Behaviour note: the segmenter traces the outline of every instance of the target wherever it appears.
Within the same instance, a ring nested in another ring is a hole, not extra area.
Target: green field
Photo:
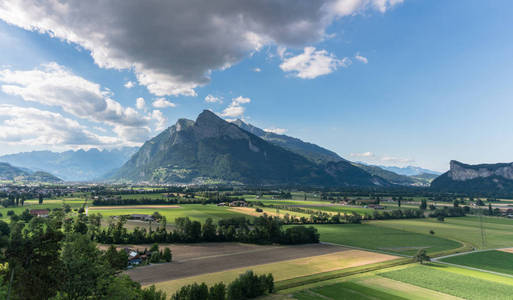
[[[388,228],[402,230],[424,234],[429,234],[430,229],[435,232],[435,236],[460,241],[467,244],[473,248],[484,249],[513,247],[513,220],[509,219],[493,217],[483,217],[484,241],[484,245],[482,240],[480,217],[468,216],[466,217],[446,218],[445,222],[440,222],[435,219],[428,218],[424,219],[395,220],[377,221],[370,222],[371,224]]]
[[[513,285],[505,284],[482,279],[469,275],[459,274],[444,270],[444,266],[435,265],[431,266],[418,266],[409,267],[404,269],[381,273],[380,276],[394,280],[437,291],[451,295],[468,299],[510,299],[513,292]]]
[[[468,254],[449,257],[441,259],[441,261],[485,270],[507,274],[513,275],[513,253],[506,252],[494,250],[478,252]]]
[[[208,218],[211,218],[215,221],[223,218],[238,217],[243,216],[248,218],[252,217],[244,214],[232,211],[227,207],[221,207],[214,205],[190,204],[185,204],[175,208],[142,208],[146,206],[141,204],[141,208],[134,209],[130,208],[131,209],[125,208],[115,209],[96,207],[94,207],[99,209],[89,210],[89,214],[94,213],[99,213],[104,217],[137,214],[151,214],[157,210],[162,215],[166,217],[168,223],[173,224],[176,218],[184,217],[188,217],[192,220],[203,222]]]
[[[391,300],[398,299],[396,300],[407,299],[398,296],[389,294],[385,292],[374,289],[370,287],[351,282],[344,282],[336,284],[302,291],[294,294],[294,297],[299,300],[310,300],[321,299],[327,297],[330,299],[339,300],[368,300],[380,299],[383,300]]]
[[[407,255],[413,255],[421,248],[425,249],[431,254],[436,252],[459,248],[461,244],[452,240],[426,234],[421,234],[413,232],[380,226],[369,224],[353,224],[331,225],[315,225],[321,235],[321,241],[326,242],[363,248],[400,254]]]

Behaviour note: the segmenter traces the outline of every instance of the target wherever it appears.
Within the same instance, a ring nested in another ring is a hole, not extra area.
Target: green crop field
[[[507,274],[513,275],[513,253],[506,252],[494,250],[489,250],[491,251],[478,252],[455,256],[441,259],[441,261],[475,268],[497,272]]]
[[[243,217],[252,218],[250,216],[230,210],[228,207],[219,207],[215,205],[189,204],[185,204],[178,207],[168,208],[157,207],[149,208],[144,208],[149,206],[147,205],[141,205],[140,208],[124,208],[120,205],[118,209],[97,207],[93,210],[89,210],[89,214],[94,213],[99,213],[104,217],[125,215],[134,214],[151,214],[157,211],[162,215],[166,217],[168,223],[174,223],[176,218],[184,217],[188,217],[192,220],[203,222],[208,218],[211,218],[215,221],[224,218],[245,216]]]
[[[398,296],[389,294],[385,292],[374,289],[370,287],[351,282],[343,282],[332,285],[301,291],[294,294],[294,297],[299,300],[307,300],[320,299],[328,297],[328,299],[341,300],[363,300],[372,299],[391,300],[398,299],[396,300],[407,299]]]
[[[315,225],[321,235],[321,241],[370,249],[406,255],[414,255],[420,249],[426,249],[429,253],[433,253],[461,247],[460,243],[447,239],[427,234],[421,234],[413,232],[380,226],[376,226],[372,224],[353,224],[331,225]]]
[[[510,299],[513,292],[513,285],[505,284],[482,279],[472,276],[445,271],[443,266],[434,265],[432,266],[422,266],[418,265],[399,270],[381,273],[379,275],[386,278],[403,282],[425,288],[437,291],[451,295],[468,299]]]
[[[483,217],[484,244],[482,239],[480,218],[473,216],[466,217],[446,218],[445,222],[440,222],[435,219],[420,219],[398,220],[374,221],[368,223],[379,226],[424,234],[429,234],[430,229],[434,231],[436,236],[459,241],[466,243],[475,248],[482,249],[513,247],[513,220],[503,218],[489,217]]]

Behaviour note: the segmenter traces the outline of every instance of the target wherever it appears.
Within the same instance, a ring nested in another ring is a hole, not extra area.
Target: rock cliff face
[[[493,176],[499,176],[513,181],[513,163],[503,164],[493,164],[469,165],[463,164],[457,161],[450,161],[450,168],[448,176],[454,180],[460,181],[464,181],[479,178],[485,178]]]
[[[432,189],[454,192],[490,193],[505,194],[513,193],[513,163],[484,164],[474,165],[464,164],[454,160],[450,162],[450,170],[434,180],[431,185]]]

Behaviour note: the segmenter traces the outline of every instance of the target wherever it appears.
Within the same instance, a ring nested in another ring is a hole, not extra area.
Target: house
[[[380,205],[374,204],[370,204],[369,203],[368,208],[372,208],[378,210],[382,210],[386,208]]]
[[[153,216],[145,214],[131,214],[130,217],[130,219],[136,220],[147,221],[154,221],[154,220]]]
[[[49,213],[49,210],[45,209],[34,209],[29,211],[30,214],[35,217],[44,217],[44,218],[48,217]]]
[[[244,207],[248,206],[248,203],[245,201],[233,201],[229,203],[229,206],[232,207]]]
[[[226,206],[226,203],[224,202],[220,202],[222,203],[218,203],[217,206]]]

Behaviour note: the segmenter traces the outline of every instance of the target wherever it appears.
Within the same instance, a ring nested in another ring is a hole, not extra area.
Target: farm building
[[[34,209],[29,211],[32,216],[39,217],[48,217],[49,213],[49,210],[45,209]]]
[[[233,201],[229,203],[229,206],[232,207],[244,207],[248,206],[248,203],[245,201]]]
[[[130,217],[130,219],[136,220],[149,221],[154,221],[154,220],[153,216],[145,214],[131,214]]]

